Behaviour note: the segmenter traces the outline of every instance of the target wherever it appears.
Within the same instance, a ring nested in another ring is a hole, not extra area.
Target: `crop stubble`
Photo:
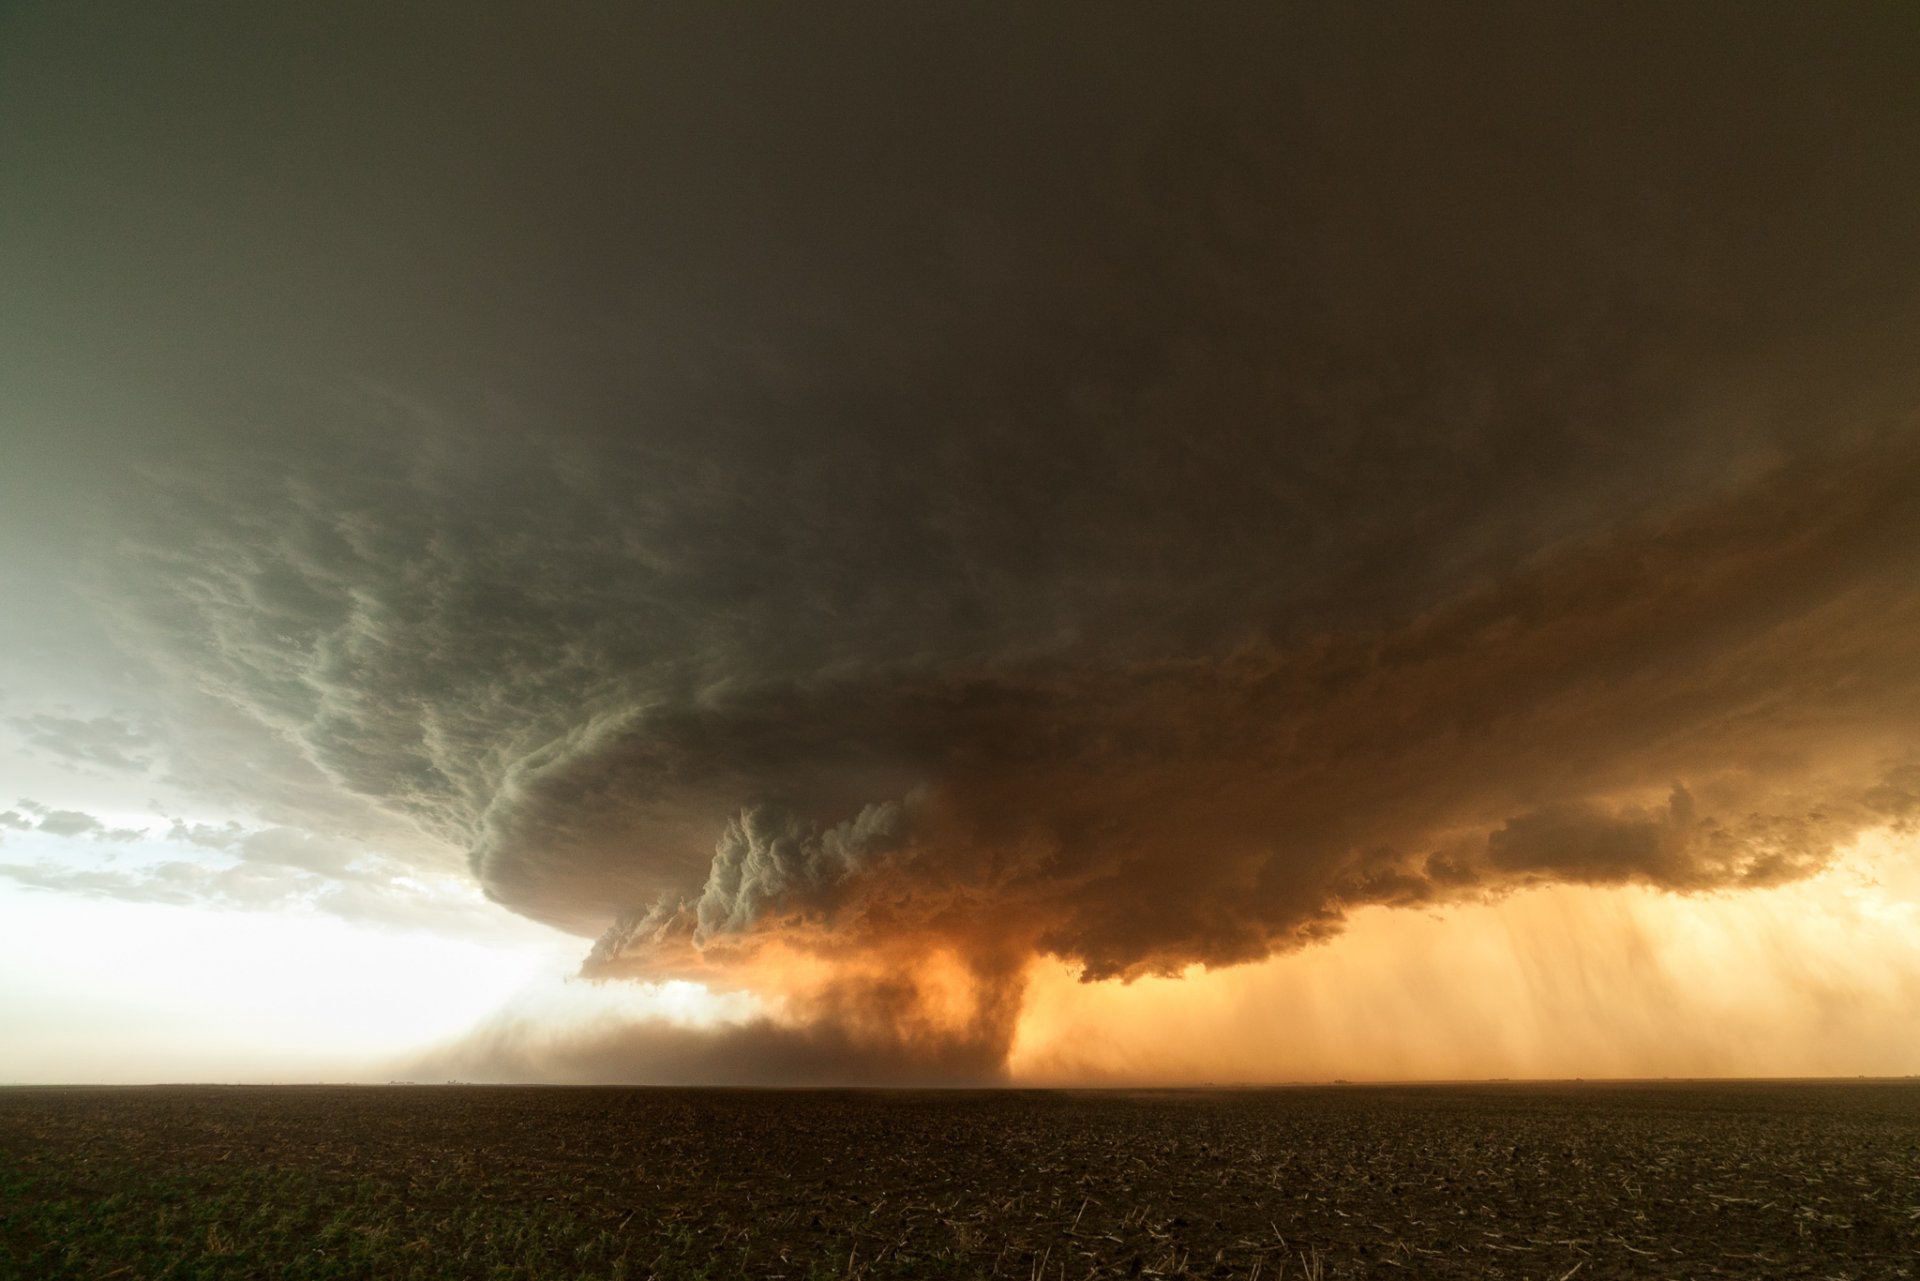
[[[509,1087],[184,1087],[0,1090],[0,1268],[17,1277],[844,1277],[1045,1277],[1160,1276],[1290,1278],[1908,1277],[1920,1271],[1920,1083],[1374,1086],[1159,1092],[734,1091]]]

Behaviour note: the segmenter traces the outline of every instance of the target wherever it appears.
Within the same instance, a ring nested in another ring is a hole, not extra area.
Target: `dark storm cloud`
[[[870,861],[900,841],[901,811],[895,803],[866,807],[852,820],[821,830],[809,828],[791,815],[763,806],[745,810],[724,827],[715,848],[711,870],[695,908],[697,938],[751,928],[769,908],[807,897],[831,901],[843,883],[864,874]]]
[[[265,736],[202,730],[173,772],[310,815],[363,806],[469,856],[487,892],[517,911],[595,937],[593,973],[722,973],[781,939],[862,974],[816,1017],[801,1055],[916,1018],[859,967],[940,949],[973,977],[978,1017],[947,1031],[991,1060],[1010,1038],[1020,958],[1052,952],[1100,979],[1240,962],[1331,934],[1357,905],[1429,903],[1552,880],[1706,890],[1805,876],[1865,826],[1911,820],[1920,672],[1920,368],[1920,182],[1912,165],[1915,30],[1902,11],[1289,14],[851,9],[741,13],[654,5],[619,19],[466,10],[445,26],[374,12],[309,20],[254,10],[93,30],[49,12],[19,16],[2,160],[21,191],[3,247],[20,284],[6,335],[31,436],[13,525],[71,553],[83,589],[164,685]]]

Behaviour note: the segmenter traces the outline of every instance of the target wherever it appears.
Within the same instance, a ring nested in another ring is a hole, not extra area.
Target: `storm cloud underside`
[[[1816,872],[1865,829],[1912,824],[1920,807],[1920,279],[1912,20],[1893,8],[1836,15],[1305,13],[761,11],[658,7],[617,20],[477,13],[443,27],[373,12],[321,21],[253,11],[90,33],[53,11],[12,17],[42,60],[9,70],[5,260],[35,318],[4,344],[25,434],[6,518],[144,671],[177,725],[204,704],[259,732],[174,741],[181,776],[245,778],[264,740],[326,784],[259,783],[261,805],[357,819],[389,848],[462,853],[491,898],[593,940],[585,972],[779,990],[784,1020],[591,1051],[697,1077],[750,1059],[775,1076],[977,1077],[1005,1060],[1030,960],[1058,956],[1096,981],[1240,964],[1329,937],[1362,905],[1437,906],[1545,883],[1644,884],[1684,893],[1774,885]],[[87,752],[161,754],[165,713]],[[54,70],[89,63],[88,111]]]

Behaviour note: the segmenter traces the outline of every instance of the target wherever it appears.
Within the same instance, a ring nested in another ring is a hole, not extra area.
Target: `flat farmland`
[[[1920,1083],[1855,1082],[1275,1088],[1271,1090],[1063,1092],[736,1091],[505,1087],[187,1087],[0,1089],[0,1272],[15,1278],[445,1277],[546,1278],[1104,1277],[1341,1278],[1908,1277],[1920,1273]]]

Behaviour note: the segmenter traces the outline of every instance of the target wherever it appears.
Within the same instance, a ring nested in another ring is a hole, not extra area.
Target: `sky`
[[[1909,6],[728,6],[76,6],[27,1],[0,11],[0,1076],[0,1081],[429,1080],[1046,1085],[1468,1078],[1920,1074],[1920,492],[1919,15]]]

